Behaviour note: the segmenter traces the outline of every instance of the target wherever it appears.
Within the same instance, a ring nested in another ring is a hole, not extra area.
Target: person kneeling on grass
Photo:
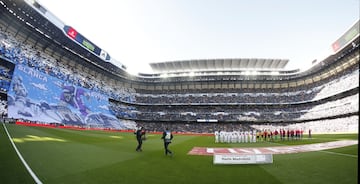
[[[172,156],[173,155],[172,151],[169,150],[168,147],[171,142],[173,138],[173,136],[171,132],[171,131],[168,130],[168,128],[166,128],[165,131],[164,130],[162,137],[160,138],[164,140],[165,155],[171,154],[170,155]]]

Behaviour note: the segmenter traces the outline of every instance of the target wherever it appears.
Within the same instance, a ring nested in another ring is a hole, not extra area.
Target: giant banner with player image
[[[8,93],[8,117],[11,118],[50,123],[61,123],[65,125],[70,125],[100,128],[105,128],[126,129],[125,125],[118,120],[108,109],[109,102],[107,96],[78,86],[73,85],[29,67],[21,65],[17,65],[15,68],[12,81]]]

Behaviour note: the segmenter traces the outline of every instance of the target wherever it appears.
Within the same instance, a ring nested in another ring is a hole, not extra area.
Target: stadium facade
[[[304,70],[297,69],[289,70],[284,69],[289,60],[282,59],[234,58],[162,62],[149,64],[156,73],[131,75],[127,72],[125,65],[113,65],[117,61],[104,50],[70,26],[64,23],[35,0],[0,0],[0,65],[2,113],[6,118],[45,123],[55,123],[74,126],[122,129],[131,129],[140,124],[154,131],[160,131],[166,126],[170,126],[174,130],[184,132],[212,132],[216,130],[237,128],[248,129],[261,129],[277,126],[300,126],[304,129],[312,129],[316,132],[358,132],[359,81],[359,20],[332,44],[333,53],[323,59],[313,61],[311,68]]]

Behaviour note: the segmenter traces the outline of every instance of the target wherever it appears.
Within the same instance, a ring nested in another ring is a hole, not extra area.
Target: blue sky
[[[40,0],[38,1],[66,24],[71,26],[94,43],[108,52],[111,56],[125,65],[130,73],[152,73],[148,63],[170,61],[199,59],[244,58],[290,59],[287,69],[291,69],[309,66],[312,60],[330,54],[331,44],[359,19],[359,0],[300,0],[296,1],[282,0],[191,0],[63,0],[59,1],[51,0]]]

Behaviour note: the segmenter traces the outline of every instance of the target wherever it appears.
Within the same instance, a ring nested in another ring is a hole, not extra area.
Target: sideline
[[[18,150],[11,137],[4,123],[2,123],[5,130],[9,139],[17,154],[20,159],[26,168],[29,173],[37,184],[42,184],[42,183],[36,175],[29,166],[24,159],[21,154]]]

